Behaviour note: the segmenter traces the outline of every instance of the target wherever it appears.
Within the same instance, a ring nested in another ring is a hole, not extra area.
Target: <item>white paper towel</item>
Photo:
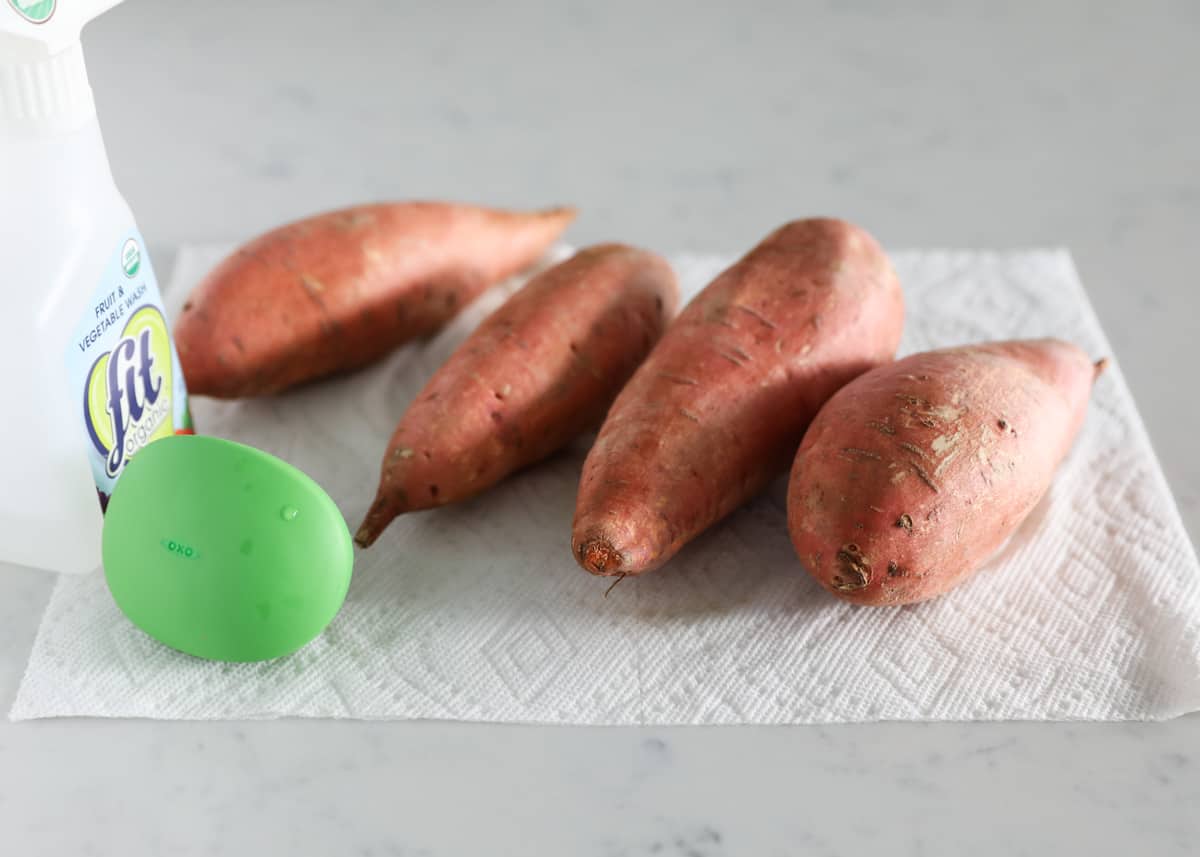
[[[568,550],[574,498],[585,442],[466,504],[397,519],[374,548],[358,554],[347,604],[324,635],[300,652],[273,662],[243,665],[207,663],[167,649],[138,631],[118,612],[99,573],[57,582],[11,715],[15,719],[70,715],[206,718],[297,716],[448,719],[596,724],[795,723],[874,720],[1061,719],[1158,719],[1200,708],[1200,570],[1119,369],[1115,364],[1097,383],[1085,429],[1047,496],[998,557],[964,586],[933,602],[899,609],[850,607],[826,595],[799,567],[786,533],[782,483],[684,550],[668,567],[602,595],[608,584],[577,569]],[[458,341],[518,283],[491,291],[432,343],[405,348],[376,368],[280,397],[241,403],[193,402],[198,429],[262,447],[304,469],[327,489],[355,527],[374,494],[380,458],[397,417]],[[1098,358],[1110,351],[1065,251],[1000,252],[909,252],[894,256],[909,306],[903,352],[986,339],[1054,335],[1077,342]],[[223,252],[212,248],[183,250],[167,298],[174,305]],[[686,255],[673,260],[689,297],[730,260]]]

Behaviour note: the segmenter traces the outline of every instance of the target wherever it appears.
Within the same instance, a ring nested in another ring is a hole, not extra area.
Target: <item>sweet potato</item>
[[[661,566],[690,539],[749,499],[788,466],[808,423],[823,402],[850,379],[894,356],[903,323],[902,291],[883,251],[867,233],[843,221],[813,218],[783,225],[706,287],[681,314],[617,398],[584,465],[573,528],[573,553],[582,567],[597,575],[635,575]]]
[[[982,564],[1012,533],[1042,497],[1081,426],[1093,381],[1104,363],[1093,364],[1081,349],[1055,339],[990,343],[917,354],[865,374],[839,391],[821,410],[806,435],[794,463],[788,490],[788,528],[802,564],[831,593],[854,603],[879,605],[913,603],[945,593]]]
[[[280,227],[249,242],[216,267],[194,290],[175,325],[175,341],[191,394],[233,398],[275,393],[291,386],[372,363],[404,342],[433,334],[489,285],[534,263],[574,218],[574,210],[561,208],[526,214],[432,201],[361,206],[323,214]]]
[[[355,538],[360,546],[369,546],[396,515],[465,499],[486,489],[514,471],[547,457],[586,429],[598,424],[614,397],[659,338],[676,309],[678,290],[673,272],[665,261],[650,252],[615,244],[588,248],[531,280],[482,323],[437,372],[403,415],[384,456],[378,494]]]

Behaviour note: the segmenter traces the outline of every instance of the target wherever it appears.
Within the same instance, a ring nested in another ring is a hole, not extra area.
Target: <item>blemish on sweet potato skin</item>
[[[838,570],[834,575],[831,582],[832,587],[841,592],[852,592],[865,588],[871,581],[871,566],[869,558],[862,554],[861,550],[856,543],[847,543],[838,549],[835,555]]]
[[[1016,528],[1042,496],[1081,427],[1096,369],[1081,349],[1053,339],[983,344],[919,354],[864,374],[837,393],[814,420],[795,458],[788,494],[789,530],[798,555],[809,572],[833,595],[860,604],[904,604],[928,599],[949,590],[981,565]],[[861,558],[880,558],[866,565],[886,568],[886,574],[861,574]],[[855,449],[880,450],[880,460],[846,453]],[[889,515],[860,516],[863,507],[889,510]],[[893,426],[894,435],[878,429]]]

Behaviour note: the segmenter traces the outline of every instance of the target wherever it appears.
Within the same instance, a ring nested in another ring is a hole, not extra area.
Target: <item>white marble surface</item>
[[[738,250],[790,215],[831,212],[864,222],[891,247],[1069,245],[1132,386],[1193,538],[1200,534],[1200,459],[1189,449],[1200,423],[1192,365],[1197,358],[1200,177],[1197,168],[1200,6],[1188,0],[1110,3],[700,2],[246,3],[132,0],[93,26],[86,44],[115,173],[152,244],[238,238],[300,212],[372,197],[443,196],[521,205],[563,200],[584,206],[572,242],[622,238],[664,249]],[[700,855],[849,855],[1192,854],[1200,841],[1200,717],[1159,724],[885,724],[832,728],[612,729],[494,727],[437,723],[188,723],[61,721],[0,725],[0,854]],[[39,573],[3,568],[0,572],[0,708],[11,700],[51,583]]]

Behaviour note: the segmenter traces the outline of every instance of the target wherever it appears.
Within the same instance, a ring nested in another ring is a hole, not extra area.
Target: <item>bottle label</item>
[[[136,453],[151,441],[173,434],[193,434],[186,388],[179,359],[169,332],[157,283],[140,234],[132,229],[115,250],[92,297],[87,304],[70,346],[67,360],[72,400],[79,403],[88,453],[103,510],[119,476]]]

